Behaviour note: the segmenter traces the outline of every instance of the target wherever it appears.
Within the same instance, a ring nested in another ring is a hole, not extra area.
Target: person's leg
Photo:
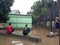
[[[59,29],[56,29],[58,34],[59,34]]]
[[[59,33],[59,23],[56,23],[56,33]]]
[[[7,34],[8,35],[9,35],[8,31]]]
[[[26,30],[23,30],[23,35],[26,36],[27,34]]]
[[[12,29],[12,32],[14,32],[14,29]]]
[[[59,35],[59,24],[58,22],[57,32]]]
[[[59,26],[57,26],[56,31],[57,34],[59,34]]]

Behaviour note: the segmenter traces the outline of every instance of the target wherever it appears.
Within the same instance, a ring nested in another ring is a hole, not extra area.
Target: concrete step
[[[27,36],[15,34],[11,34],[10,37],[15,37],[25,39],[36,42],[41,42],[41,41],[40,37],[32,36]],[[7,36],[8,38],[8,34],[3,32],[0,32],[0,35]]]

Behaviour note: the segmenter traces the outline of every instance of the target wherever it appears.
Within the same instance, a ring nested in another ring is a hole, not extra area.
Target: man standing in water
[[[59,27],[60,19],[58,14],[56,18],[55,17],[56,25],[56,33],[59,34]]]

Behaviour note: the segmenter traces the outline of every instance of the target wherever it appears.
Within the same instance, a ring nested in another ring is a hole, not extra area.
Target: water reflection
[[[17,45],[23,45],[23,43],[19,43],[21,44],[14,44]]]
[[[12,44],[15,45],[22,45],[24,44],[20,41],[14,41],[13,39]]]

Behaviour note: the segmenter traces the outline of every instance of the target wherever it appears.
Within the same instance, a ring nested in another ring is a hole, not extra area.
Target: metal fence
[[[8,25],[8,23],[12,23],[13,28],[24,28],[26,24],[27,24],[29,28],[32,28],[32,16],[30,15],[15,15],[11,14],[13,15],[9,15],[9,19],[6,24],[5,22],[4,25],[6,28]]]

